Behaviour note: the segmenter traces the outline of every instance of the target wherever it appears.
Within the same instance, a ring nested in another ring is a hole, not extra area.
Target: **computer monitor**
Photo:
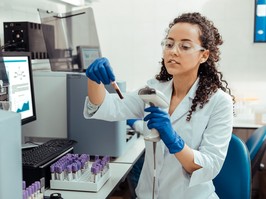
[[[101,55],[100,47],[94,46],[77,46],[77,51],[79,67],[81,69],[87,69],[88,66],[96,59],[102,56]]]
[[[6,100],[10,102],[10,106],[9,110],[21,114],[21,119],[22,125],[32,121],[36,120],[35,100],[34,96],[33,79],[32,75],[31,58],[29,52],[3,52],[0,59],[4,64],[8,78],[7,100]]]

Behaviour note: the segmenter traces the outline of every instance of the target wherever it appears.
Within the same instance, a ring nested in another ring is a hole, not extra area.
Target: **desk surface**
[[[244,124],[246,123],[240,124],[241,123],[238,124],[233,126],[233,128],[246,129],[256,129],[261,127],[264,125],[254,124]]]
[[[144,151],[145,145],[144,141],[142,137],[140,137],[127,149],[123,155],[117,158],[110,163],[110,173],[111,175],[109,179],[98,192],[88,192],[74,191],[52,190],[50,189],[45,191],[45,196],[50,196],[51,193],[61,193],[63,198],[66,199],[103,199],[109,197],[115,189],[118,184],[124,179],[134,164],[142,154]]]
[[[112,161],[112,163],[123,163],[134,164],[142,154],[143,153],[145,148],[145,144],[144,140],[142,136],[140,136],[135,142],[131,144],[126,152],[121,156]]]
[[[240,128],[244,129],[242,128],[248,129],[250,128],[253,129],[259,128],[264,125],[260,124],[256,124],[256,123],[252,121],[248,121],[244,122],[245,121],[239,121],[235,120],[233,126],[235,128]]]

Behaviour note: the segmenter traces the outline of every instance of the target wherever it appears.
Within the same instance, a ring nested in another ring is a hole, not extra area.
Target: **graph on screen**
[[[22,121],[24,119],[33,117],[35,115],[34,110],[34,106],[33,102],[34,98],[33,93],[31,72],[30,61],[29,57],[25,55],[23,56],[15,55],[11,55],[13,56],[4,56],[3,59],[8,77],[9,81],[8,94],[8,99],[11,103],[11,111],[16,112],[21,114]]]

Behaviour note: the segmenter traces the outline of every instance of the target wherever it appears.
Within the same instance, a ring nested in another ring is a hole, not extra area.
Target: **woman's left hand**
[[[168,148],[171,154],[172,153],[173,154],[179,152],[183,149],[185,144],[182,138],[176,133],[172,127],[171,121],[168,113],[159,108],[159,107],[152,106],[147,108],[143,111],[147,112],[151,112],[144,118],[144,121],[148,121],[147,125],[149,129],[155,129],[159,132],[160,136],[160,137]]]

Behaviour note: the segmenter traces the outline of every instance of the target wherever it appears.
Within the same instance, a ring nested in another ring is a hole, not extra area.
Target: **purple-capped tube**
[[[101,159],[99,158],[97,159],[96,159],[94,163],[99,164],[101,161]]]
[[[69,153],[64,156],[67,158],[71,158],[72,156],[73,155]]]
[[[96,165],[92,165],[91,169],[91,173],[89,181],[95,183],[96,173],[97,173],[96,170],[97,170],[96,167],[97,169]]]
[[[55,166],[53,163],[50,167],[51,176],[51,180],[55,180]]]
[[[107,161],[109,164],[110,160],[110,157],[108,156],[104,156],[103,159]]]
[[[28,186],[25,190],[27,197],[27,199],[31,199],[30,192],[28,188]]]
[[[31,190],[33,199],[35,199],[37,194],[36,195],[36,190],[34,185],[32,183],[29,187]]]
[[[85,154],[87,155],[86,162],[87,166],[86,164],[86,169],[90,169],[91,165],[91,159],[89,154]]]
[[[81,173],[83,174],[84,173],[86,169],[85,168],[86,160],[85,159],[81,159],[80,161],[81,165]]]
[[[101,166],[99,165],[98,164],[96,168],[97,168],[96,178],[95,176],[95,182],[96,182],[100,179],[101,175]]]
[[[66,168],[67,175],[67,179],[68,181],[72,181],[73,179],[72,170],[72,166],[70,165],[69,164]]]
[[[102,171],[102,175],[104,175],[107,171],[107,169],[106,164],[107,164],[105,159],[102,159],[101,164],[103,167]]]
[[[90,181],[96,183],[98,181],[99,177],[100,170],[98,165],[95,165],[91,167],[91,177]]]
[[[84,161],[85,159],[85,164],[84,168],[87,169],[91,167],[90,160],[90,156],[87,154],[83,154],[80,156]]]
[[[107,169],[108,171],[110,167],[109,162],[110,164],[110,156],[105,156],[106,164]]]
[[[99,176],[101,177],[103,175],[102,170],[103,172],[103,167],[100,163],[100,160],[97,164],[97,165],[99,169]]]
[[[80,154],[73,154],[73,158],[74,160],[78,159],[79,155]]]
[[[78,173],[77,175],[78,168],[76,163],[73,163],[72,166],[72,170],[73,180],[77,180],[78,178]]]
[[[24,188],[23,190],[23,199],[28,199],[28,194],[26,190]]]
[[[81,156],[81,158],[87,160],[85,161],[90,161],[90,155],[88,154],[81,154],[80,158]]]
[[[99,155],[95,155],[95,162],[100,158]]]
[[[59,167],[60,165],[59,164],[55,164],[54,170],[55,176],[55,180],[59,180],[59,175],[58,170],[59,172]]]
[[[62,179],[63,173],[62,175],[63,171],[61,164],[56,164],[55,167],[55,179],[58,180],[64,180]]]
[[[95,162],[93,162],[91,168],[94,167],[98,166],[97,165],[97,163]]]
[[[83,170],[87,168],[86,161],[87,163],[87,155],[85,154],[81,154],[79,158],[79,159],[81,163],[81,170]]]
[[[44,188],[45,187],[41,187],[41,182],[39,181],[34,182],[37,184],[38,191],[39,195],[39,198],[42,199],[44,198]],[[41,189],[43,188],[43,190]]]
[[[106,160],[104,159],[101,160],[101,164],[104,168],[106,165]]]
[[[30,199],[34,198],[32,196],[32,191],[30,187],[27,187],[26,190],[28,194],[28,198]]]
[[[24,180],[22,183],[22,189],[25,190],[26,188],[26,182]]]
[[[64,174],[62,166],[59,166],[57,171],[58,173],[58,180],[64,180]]]
[[[78,179],[81,175],[81,162],[77,160],[74,162],[76,162],[78,170],[77,169]]]
[[[35,194],[36,196],[34,197],[39,198],[40,191],[39,190],[38,185],[36,180],[33,184],[35,192]]]
[[[65,179],[67,175],[66,171],[67,163],[65,159],[64,162],[62,162],[61,168],[62,166],[63,179]]]

